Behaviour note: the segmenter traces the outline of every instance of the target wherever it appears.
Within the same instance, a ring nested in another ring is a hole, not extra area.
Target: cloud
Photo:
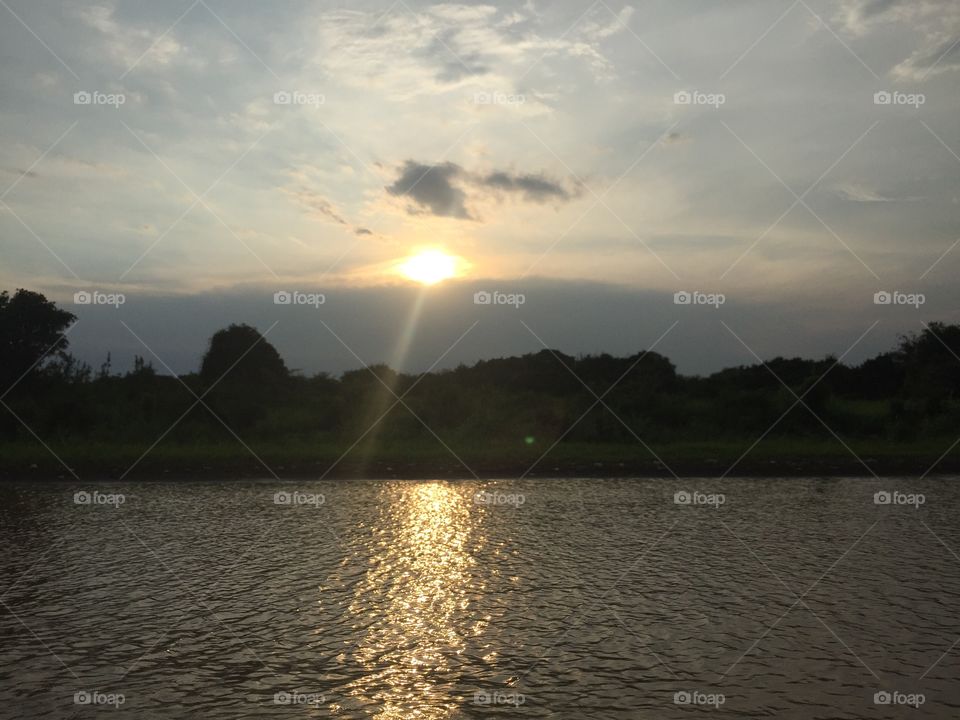
[[[871,203],[877,203],[903,201],[914,201],[921,198],[915,197],[907,197],[899,198],[885,195],[866,187],[853,184],[840,185],[835,188],[836,192],[842,197],[852,202]]]
[[[165,35],[182,11],[138,0],[30,4],[25,20],[83,78],[80,84],[24,29],[0,23],[5,58],[0,79],[9,96],[0,111],[10,141],[0,148],[0,191],[36,162],[37,180],[24,177],[12,195],[17,213],[40,238],[78,238],[56,250],[84,279],[114,281],[176,221],[192,198],[120,123],[120,119],[198,192],[231,167],[210,205],[230,226],[206,212],[192,212],[146,256],[133,277],[151,288],[200,287],[254,277],[264,269],[231,235],[231,229],[281,277],[317,277],[341,255],[337,281],[362,284],[368,276],[339,269],[379,267],[417,240],[411,220],[436,224],[440,239],[472,262],[474,272],[528,272],[654,284],[671,277],[625,226],[637,228],[669,266],[716,279],[755,244],[735,270],[745,286],[817,295],[827,282],[816,263],[872,277],[808,212],[791,212],[758,243],[757,239],[784,210],[782,190],[739,142],[708,114],[672,105],[676,82],[644,44],[686,77],[704,67],[728,68],[779,16],[760,17],[754,3],[655,3],[615,20],[624,3],[575,7],[575,3],[428,4],[329,11],[330,3],[288,3],[278,10],[247,2],[212,7],[237,36],[199,4]],[[730,74],[742,92],[723,109],[729,128],[791,185],[805,187],[850,150],[819,186],[845,242],[884,278],[916,266],[913,279],[939,255],[960,201],[953,157],[921,126],[886,118],[854,148],[849,147],[880,115],[869,94],[880,89],[927,93],[922,117],[950,146],[960,72],[956,73],[959,3],[928,0],[838,0],[815,10],[875,72],[892,73],[877,84],[825,29],[792,12]],[[1,275],[40,287],[62,270],[18,222],[9,222]],[[624,174],[607,201],[616,214],[592,212],[564,235],[588,204],[570,172],[531,138],[531,129],[591,186],[609,187]],[[72,106],[72,92],[82,88],[129,93],[120,110]],[[319,110],[274,105],[273,93],[282,89],[322,93],[327,101]],[[475,102],[478,93],[524,96],[524,104]],[[737,239],[739,246],[681,241],[716,233]],[[403,178],[406,160],[432,172],[414,187],[417,176]],[[59,197],[77,199],[70,214],[58,212]],[[810,27],[818,27],[826,47],[809,41]],[[75,119],[81,124],[43,156]],[[281,77],[270,75],[238,38]],[[896,79],[925,75],[928,86]],[[605,61],[611,84],[596,81]],[[849,27],[834,12],[851,10]],[[146,52],[120,84],[116,78]]]
[[[689,135],[675,131],[670,133],[661,141],[665,145],[678,145],[690,142],[692,139]]]
[[[440,284],[430,292],[434,299],[423,306],[416,341],[397,369],[416,373],[432,366],[442,370],[482,359],[522,354],[540,347],[520,324],[488,321],[490,307],[473,305],[475,291],[497,286],[527,295],[523,318],[552,345],[572,355],[603,350],[616,355],[633,354],[663,338],[656,349],[674,361],[682,373],[707,373],[755,360],[715,317],[707,313],[684,313],[683,332],[663,333],[678,318],[672,291],[652,290],[609,283],[533,278],[506,285],[481,278]],[[851,349],[851,344],[875,319],[865,307],[812,327],[809,319],[824,312],[823,308],[853,306],[845,289],[831,286],[824,297],[799,301],[775,294],[747,299],[732,289],[726,306],[737,320],[737,334],[750,328],[750,346],[762,357],[798,355],[812,357],[849,352],[844,361],[853,364],[893,345],[898,334],[918,325],[915,317],[893,316]],[[151,345],[177,373],[195,372],[211,334],[233,322],[247,322],[264,329],[276,323],[278,310],[271,299],[278,286],[255,284],[180,294],[168,292],[142,294],[118,310],[127,325],[151,330]],[[324,318],[361,357],[391,357],[395,336],[383,329],[401,327],[420,290],[409,286],[386,286],[330,288]],[[310,374],[323,371],[336,373],[357,368],[360,363],[316,327],[315,311],[290,306],[269,338],[290,365]],[[81,318],[71,337],[71,350],[81,361],[101,363],[105,348],[112,348],[115,368],[122,368],[144,350],[112,313],[106,314],[88,306],[72,308]],[[928,318],[944,317],[951,309],[950,299],[930,289]],[[449,344],[463,333],[465,319],[482,321],[458,344]],[[69,302],[75,286],[47,296]],[[875,287],[864,287],[863,296],[872,297]],[[630,328],[625,332],[623,318],[631,318]]]
[[[176,39],[173,32],[165,32],[123,24],[116,19],[114,9],[100,4],[77,9],[81,22],[99,32],[102,37],[100,45],[117,65],[126,68],[136,63],[143,66],[151,65],[157,67],[167,66],[183,53],[184,48]]]
[[[323,195],[304,187],[285,188],[284,192],[289,196],[294,198],[308,213],[312,218],[324,221],[329,221],[349,229],[355,236],[374,235],[373,231],[365,227],[355,225],[347,219],[339,209]]]
[[[341,225],[350,225],[332,203],[323,196],[309,189],[302,188],[288,188],[284,191],[292,197],[314,217],[331,221]]]
[[[869,25],[900,4],[901,0],[848,0],[843,6],[841,12],[843,21],[849,31],[858,35],[866,33]]]
[[[953,0],[846,0],[841,7],[839,18],[849,33],[859,36],[867,35],[879,26],[886,24],[896,25],[898,32],[910,29],[920,36],[917,49],[893,67],[889,74],[895,79],[919,82],[925,80],[928,76],[960,69],[960,6]]]
[[[542,174],[514,173],[502,170],[496,170],[486,173],[469,172],[457,164],[448,162],[441,165],[429,165],[410,160],[404,163],[396,181],[386,189],[391,195],[405,197],[413,201],[415,207],[410,212],[417,214],[427,211],[436,216],[473,220],[480,219],[467,208],[471,197],[484,194],[491,194],[495,196],[510,195],[538,204],[554,201],[566,202],[580,195],[580,184],[574,181],[572,189]]]
[[[17,167],[0,167],[0,171],[19,177],[35,178],[39,176],[35,171],[22,169]]]
[[[429,62],[431,61],[439,66],[434,77],[440,82],[446,84],[452,84],[466,78],[488,74],[490,70],[478,52],[458,52],[452,49],[457,45],[457,29],[449,29],[440,31],[425,48],[419,50],[417,54]]]
[[[477,184],[501,191],[519,193],[527,200],[538,203],[542,203],[552,200],[568,200],[575,195],[558,183],[551,180],[542,175],[533,175],[529,174],[513,175],[503,171],[496,171],[480,178]]]
[[[610,15],[610,18],[608,22],[593,20],[584,23],[582,34],[586,37],[595,41],[605,39],[625,30],[629,30],[629,22],[635,11],[632,6],[626,4],[616,16],[604,6],[605,14]]]
[[[894,23],[906,28],[921,29],[933,29],[928,27],[930,22],[951,14],[950,10],[954,0],[844,0],[836,17],[850,34],[861,36],[866,35],[878,26],[889,23]]]
[[[409,7],[399,4],[392,12],[340,10],[319,13],[319,49],[313,61],[342,85],[386,90],[392,100],[407,100],[460,89],[485,79],[507,93],[523,93],[527,72],[544,61],[570,59],[591,70],[595,79],[609,81],[615,74],[613,65],[603,54],[602,46],[614,35],[625,32],[635,9],[627,5],[616,14],[600,4],[578,22],[559,29],[545,26],[545,14],[530,3],[517,7],[442,3],[425,7]]]
[[[402,167],[400,177],[386,189],[392,195],[410,198],[421,210],[426,209],[436,216],[464,219],[474,219],[468,211],[465,204],[467,199],[466,193],[454,184],[457,179],[463,176],[463,168],[453,163],[447,163],[440,165],[426,165],[408,159]]]
[[[945,39],[935,45],[919,49],[892,69],[891,73],[895,78],[921,81],[929,75],[934,75],[953,70],[960,69],[960,35],[948,35]]]

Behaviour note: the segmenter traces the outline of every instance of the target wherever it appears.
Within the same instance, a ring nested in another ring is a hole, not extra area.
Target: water
[[[90,486],[27,483],[0,485],[0,594],[0,716],[66,718],[466,718],[491,716],[577,718],[779,717],[783,718],[960,717],[960,530],[956,519],[960,490],[955,480],[727,480],[554,480],[483,482],[152,483]],[[881,489],[924,494],[923,505],[876,505],[873,494]],[[721,494],[723,505],[674,504],[677,489]],[[74,503],[75,491],[104,493],[87,504]],[[277,505],[276,491],[308,493]],[[892,705],[875,704],[876,692],[895,693]]]

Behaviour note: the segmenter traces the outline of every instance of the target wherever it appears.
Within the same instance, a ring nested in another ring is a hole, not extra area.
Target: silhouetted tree
[[[652,351],[617,358],[608,354],[573,356],[546,350],[518,357],[495,358],[423,375],[402,374],[382,364],[347,372],[336,378],[322,373],[309,378],[291,373],[278,352],[253,326],[232,325],[213,334],[199,371],[176,377],[158,374],[141,356],[134,357],[132,370],[115,374],[109,359],[99,373],[67,354],[65,330],[74,317],[38,294],[20,289],[14,296],[0,292],[0,378],[9,385],[24,374],[23,382],[3,400],[17,415],[0,410],[0,439],[37,443],[23,423],[47,442],[85,442],[88,438],[135,445],[165,437],[164,444],[238,445],[217,417],[258,450],[284,446],[345,448],[356,441],[418,454],[438,445],[433,430],[458,452],[495,453],[505,448],[526,449],[527,439],[544,449],[561,438],[564,444],[626,444],[643,451],[635,437],[656,444],[714,443],[747,447],[760,436],[787,447],[793,440],[835,443],[831,430],[847,440],[912,441],[922,438],[954,440],[960,421],[960,325],[930,324],[923,332],[902,338],[897,348],[852,367],[833,359],[777,358],[700,377],[680,376],[669,359]],[[199,393],[217,418],[195,402]]]
[[[235,324],[212,335],[209,348],[202,360],[200,378],[203,388],[210,391],[208,404],[231,426],[249,427],[264,419],[269,408],[279,402],[290,378],[289,371],[277,350],[255,328],[245,324]]]
[[[903,337],[897,353],[898,358],[905,371],[905,390],[908,396],[923,404],[922,413],[929,415],[937,415],[943,412],[960,397],[960,327],[933,322],[920,333]]]
[[[276,385],[289,377],[289,371],[275,347],[266,340],[255,327],[244,324],[234,324],[213,334],[208,349],[202,360],[200,375],[203,384],[208,387],[218,382],[238,382],[258,384]]]
[[[24,375],[36,375],[46,366],[59,360],[66,361],[68,341],[64,332],[76,318],[73,314],[59,308],[41,294],[19,288],[12,297],[5,291],[0,293],[0,395]]]

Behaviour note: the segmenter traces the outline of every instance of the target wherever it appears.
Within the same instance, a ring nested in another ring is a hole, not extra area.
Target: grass
[[[627,444],[560,443],[551,448],[550,442],[481,443],[474,441],[448,441],[448,448],[432,437],[409,442],[387,441],[373,446],[360,444],[348,452],[349,443],[324,441],[250,442],[249,449],[240,443],[189,443],[161,442],[151,449],[149,443],[53,442],[46,445],[28,441],[0,444],[0,475],[13,476],[23,472],[54,476],[68,474],[58,459],[78,472],[118,476],[134,465],[138,476],[176,472],[191,474],[270,474],[264,464],[281,475],[283,471],[320,474],[339,460],[339,473],[361,473],[365,468],[376,474],[396,472],[411,476],[445,473],[469,474],[468,467],[480,471],[502,468],[521,473],[539,460],[536,467],[541,474],[557,469],[567,475],[591,467],[616,474],[618,468],[655,467],[656,457],[669,466],[725,469],[743,456],[742,467],[783,463],[801,467],[836,462],[861,466],[855,456],[880,467],[894,463],[912,462],[923,470],[941,456],[955,438],[931,438],[902,444],[879,440],[847,441],[848,448],[835,439],[768,438],[753,446],[754,439],[739,441],[654,443],[649,450],[639,442]],[[947,455],[950,460],[960,459],[960,444]]]

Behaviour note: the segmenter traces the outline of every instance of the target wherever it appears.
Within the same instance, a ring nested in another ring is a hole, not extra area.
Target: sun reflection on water
[[[481,632],[484,620],[467,616],[468,592],[476,592],[470,571],[476,561],[470,548],[482,544],[477,536],[476,516],[471,514],[467,496],[449,482],[398,483],[384,489],[382,514],[377,529],[377,550],[349,608],[357,628],[365,629],[364,638],[355,652],[356,659],[369,672],[350,689],[353,696],[380,707],[377,718],[451,718],[462,706],[456,694],[461,683],[459,654],[464,650],[466,638]]]

